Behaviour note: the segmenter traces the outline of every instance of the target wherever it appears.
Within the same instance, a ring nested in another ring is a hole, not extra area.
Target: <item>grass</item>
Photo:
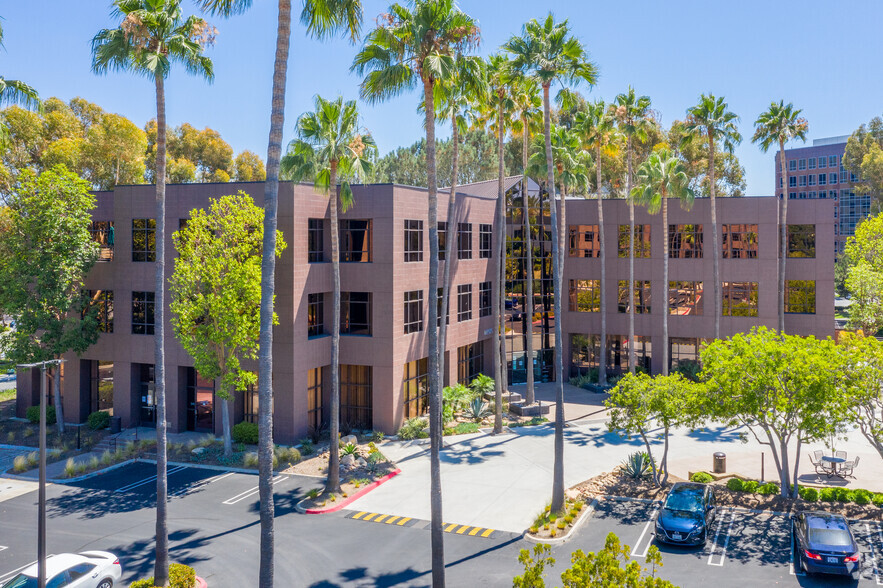
[[[16,395],[16,388],[11,388],[13,389],[0,390],[0,403],[11,400],[15,399]]]
[[[456,435],[474,433],[479,432],[479,424],[472,422],[462,422],[452,427],[446,427],[444,430],[444,435]]]
[[[515,427],[536,426],[545,423],[549,422],[547,417],[536,416],[527,421],[519,422],[510,421],[507,425],[509,427]]]

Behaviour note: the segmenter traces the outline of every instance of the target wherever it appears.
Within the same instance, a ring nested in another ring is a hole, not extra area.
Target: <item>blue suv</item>
[[[713,489],[706,484],[687,482],[675,483],[666,497],[655,523],[655,536],[658,542],[682,545],[705,545],[707,541],[708,529],[716,516],[716,504]]]

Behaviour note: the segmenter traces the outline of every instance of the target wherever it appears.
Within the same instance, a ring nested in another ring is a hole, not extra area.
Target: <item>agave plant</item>
[[[479,397],[473,400],[466,408],[463,413],[465,417],[476,421],[480,421],[491,414],[489,403]]]
[[[651,462],[651,458],[649,454],[645,452],[634,452],[623,463],[623,470],[625,475],[634,479],[640,479],[648,476],[652,473]]]
[[[358,448],[356,444],[353,443],[349,443],[342,447],[340,452],[342,456],[350,455],[354,456],[354,457],[358,455]]]

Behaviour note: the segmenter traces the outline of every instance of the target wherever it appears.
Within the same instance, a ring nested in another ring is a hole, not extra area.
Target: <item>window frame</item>
[[[424,330],[423,306],[423,290],[415,290],[413,291],[407,291],[403,293],[404,303],[403,326],[404,334],[408,334],[420,332]]]
[[[479,283],[479,318],[493,315],[492,314],[492,281],[487,281]]]
[[[404,262],[408,263],[415,262],[423,262],[423,221],[416,219],[404,219],[403,223],[404,227]]]
[[[325,222],[325,218],[308,218],[308,263],[321,263],[325,262],[325,249],[324,244]]]
[[[457,256],[458,260],[467,260],[472,259],[472,223],[458,223],[457,234]]]
[[[459,284],[457,287],[457,301],[458,305],[457,318],[457,322],[464,322],[472,319],[472,283],[468,284]]]
[[[479,259],[488,259],[492,258],[493,250],[493,225],[489,224],[479,224]]]
[[[340,248],[339,257],[341,263],[371,263],[373,260],[373,219],[344,219],[340,221],[339,230],[339,238]],[[355,232],[363,232],[367,235],[363,239],[363,246],[366,239],[367,241],[367,250],[364,248],[357,251],[354,249],[356,242],[353,236]],[[354,223],[365,223],[365,227],[353,228]]]
[[[132,335],[155,335],[155,292],[149,291],[132,291]],[[143,305],[143,311],[136,310],[138,304]],[[143,316],[143,321],[137,321],[135,320]]]
[[[340,335],[371,337],[373,333],[373,296],[371,292],[349,292],[341,292]],[[365,310],[366,322],[353,322],[352,317],[354,305],[364,306]],[[364,295],[364,299],[353,300],[353,295],[358,295],[361,299]]]
[[[132,218],[132,263],[147,263],[156,261],[156,219],[148,218],[140,218],[138,219]],[[143,242],[143,248],[139,247],[140,243],[135,237],[140,235]]]
[[[724,281],[722,284],[722,301],[721,316],[734,317],[758,317],[758,282],[744,281]],[[734,298],[734,294],[746,292],[748,300],[747,305],[739,299]]]
[[[308,294],[308,330],[307,335],[309,339],[323,336],[327,334],[325,328],[324,295],[323,291],[318,293],[312,293]]]

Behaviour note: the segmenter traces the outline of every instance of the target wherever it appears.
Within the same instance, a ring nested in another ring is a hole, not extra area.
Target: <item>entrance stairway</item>
[[[530,406],[525,405],[525,402],[521,394],[515,392],[507,391],[502,394],[503,404],[508,404],[510,413],[520,416],[541,416],[550,413],[550,405],[538,402]],[[493,401],[495,397],[494,393],[484,393],[485,400]]]

